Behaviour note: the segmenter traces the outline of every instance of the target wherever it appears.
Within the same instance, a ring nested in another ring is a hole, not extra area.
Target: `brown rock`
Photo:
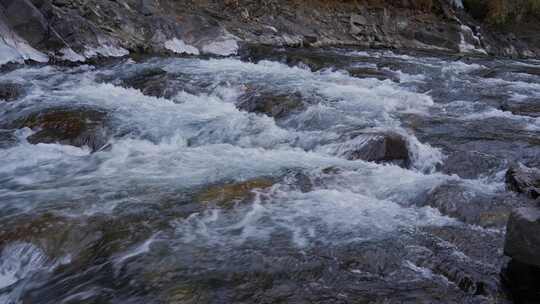
[[[258,189],[263,189],[271,187],[275,183],[273,180],[266,178],[257,178],[246,181],[222,185],[218,185],[210,187],[198,193],[195,200],[201,203],[216,203],[214,204],[225,206],[231,203],[253,198],[254,195],[253,190]]]
[[[37,132],[27,138],[31,144],[46,143],[58,143],[80,147],[87,146],[93,151],[97,151],[105,145],[108,139],[106,130],[105,129],[106,113],[100,110],[86,109],[52,109],[44,112],[32,114],[24,118],[18,120],[11,124],[8,124],[8,128],[13,129],[27,127],[32,129]]]
[[[402,136],[396,133],[389,132],[387,133],[360,133],[349,135],[353,148],[343,154],[344,157],[350,160],[354,160],[361,159],[367,161],[371,161],[379,163],[394,163],[403,167],[409,167],[411,162],[409,153],[407,140]]]

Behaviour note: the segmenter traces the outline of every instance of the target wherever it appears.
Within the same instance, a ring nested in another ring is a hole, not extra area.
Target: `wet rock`
[[[498,78],[503,79],[507,76],[510,76],[512,74],[521,74],[533,76],[540,76],[540,69],[532,67],[515,65],[516,66],[509,66],[493,67],[485,69],[480,70],[473,73],[473,75],[484,78]]]
[[[390,80],[394,82],[400,82],[400,80],[398,76],[393,73],[389,71],[382,70],[369,68],[357,67],[359,68],[352,68],[347,70],[352,77],[363,78],[374,78],[380,80]]]
[[[504,231],[497,229],[482,229],[469,225],[452,225],[448,226],[432,226],[422,227],[421,230],[426,232],[428,236],[437,242],[433,243],[440,244],[453,248],[455,256],[465,257],[469,260],[489,266],[494,271],[498,271],[504,263],[504,256],[502,250],[504,246],[504,240],[505,236]]]
[[[64,44],[55,31],[50,29],[49,25],[46,18],[43,14],[33,2],[29,0],[3,0],[0,4],[4,15],[6,24],[10,26],[11,29],[24,39],[32,46],[38,48],[59,48],[65,45]],[[33,1],[37,4],[40,1]]]
[[[339,150],[343,150],[340,155],[350,160],[358,160],[358,159],[380,163],[392,163],[406,168],[410,166],[411,161],[409,153],[408,144],[407,140],[400,134],[389,132],[384,133],[353,133],[346,136],[348,140]]]
[[[534,117],[536,118],[540,117],[540,102],[537,100],[532,100],[529,102],[509,102],[500,106],[501,111],[508,111],[515,115]]]
[[[536,303],[540,302],[540,208],[518,208],[513,211],[508,222],[506,237],[504,249],[504,253],[512,258],[508,265],[504,268],[502,273],[505,283],[509,288],[513,298],[518,303]]]
[[[456,182],[452,182],[440,186],[434,189],[428,194],[427,199],[419,205],[430,206],[439,210],[442,214],[456,218],[466,223],[478,225],[485,227],[501,227],[506,223],[512,208],[523,205],[526,203],[511,196],[503,194],[497,195],[482,193],[466,187]]]
[[[243,48],[240,53],[240,56],[242,60],[258,63],[263,60],[277,61],[288,65],[289,66],[306,67],[313,71],[318,71],[327,68],[344,68],[349,63],[338,56],[334,56],[330,53],[323,53],[313,49],[287,48],[277,49],[274,47],[263,45],[250,45]]]
[[[0,83],[0,100],[4,100],[4,101],[8,102],[16,100],[21,97],[24,93],[23,86],[19,84],[15,83]]]
[[[19,214],[13,215],[8,218],[3,218],[0,227],[0,248],[12,243],[21,242],[27,242],[35,244],[44,249],[48,256],[58,258],[67,253],[63,243],[68,235],[73,223],[69,218],[63,217],[56,214],[47,212],[38,214]]]
[[[433,274],[442,276],[452,283],[465,293],[469,294],[493,299],[497,299],[502,303],[506,303],[497,274],[499,271],[498,265],[493,265],[485,262],[469,256],[462,251],[460,247],[453,243],[453,239],[447,237],[453,237],[462,238],[461,234],[466,231],[453,230],[445,232],[441,237],[426,235],[418,242],[417,247],[409,248],[408,258],[415,266],[427,269]],[[489,254],[497,255],[496,251]],[[470,230],[465,233],[472,234]],[[446,230],[446,227],[439,230]]]
[[[244,95],[240,97],[237,106],[241,110],[249,112],[264,114],[277,119],[286,117],[292,113],[300,111],[305,107],[300,93],[286,94],[261,91],[254,89],[248,89]]]
[[[107,131],[105,127],[107,115],[104,111],[89,109],[69,109],[50,109],[43,112],[32,114],[11,124],[11,128],[20,128],[27,127],[32,129],[36,132],[26,139],[32,144],[45,143],[57,143],[71,145],[78,147],[88,146],[94,152],[105,146],[108,140]]]
[[[342,266],[348,270],[357,273],[363,273],[375,276],[385,277],[390,276],[401,268],[405,254],[405,250],[401,244],[388,240],[380,240],[377,242],[368,242],[364,243],[358,248],[350,248],[348,252],[340,252],[343,255]]]
[[[533,304],[540,303],[540,267],[535,266],[512,259],[503,269],[501,274],[504,283],[508,288],[514,302],[514,303],[527,304]]]
[[[214,203],[218,205],[225,206],[235,202],[251,199],[254,197],[253,191],[257,189],[263,189],[271,187],[276,182],[268,178],[257,178],[242,182],[229,184],[212,186],[198,193],[195,199],[198,202],[206,204],[209,203]]]
[[[505,254],[521,262],[540,267],[540,208],[534,207],[526,207],[513,210],[508,222],[507,231],[504,250]]]
[[[531,198],[535,199],[540,196],[540,170],[533,168],[528,168],[521,164],[515,164],[510,167],[506,173],[505,178],[506,184],[509,190],[520,193],[525,194]]]
[[[118,78],[108,75],[98,75],[98,81],[103,82],[108,82],[128,88],[133,88],[141,91],[144,95],[156,97],[172,98],[177,94],[182,91],[192,94],[210,93],[215,88],[216,84],[207,79],[201,79],[195,78],[191,75],[178,72],[174,73],[170,73],[161,68],[146,68],[132,74]]]
[[[492,155],[475,151],[455,151],[446,158],[441,166],[441,171],[446,174],[456,174],[462,178],[473,179],[483,176],[488,176],[497,172],[503,164],[504,161]]]
[[[481,41],[472,36],[472,31],[463,31],[460,23],[470,24],[462,10],[459,15],[443,1],[410,1],[372,1],[360,4],[348,1],[314,2],[282,2],[269,4],[259,1],[209,1],[181,2],[170,0],[74,1],[6,0],[2,3],[6,9],[7,22],[21,36],[29,41],[32,46],[45,53],[60,53],[69,47],[84,57],[126,55],[128,50],[135,52],[166,52],[165,42],[176,38],[196,47],[220,55],[231,55],[237,47],[236,39],[252,44],[282,46],[295,46],[351,45],[433,50],[458,51],[461,40],[477,45],[481,43],[489,51],[499,54],[532,56],[539,51],[533,47],[538,42],[525,37],[518,39],[511,35],[493,31],[487,27],[476,33],[481,36]],[[305,64],[318,69],[325,65],[321,60],[303,60]],[[96,52],[88,51],[85,45]],[[232,33],[239,38],[231,38]],[[429,4],[415,5],[420,2]],[[533,35],[536,26],[531,29]]]
[[[314,184],[311,178],[306,174],[302,172],[296,172],[287,177],[285,178],[285,182],[286,182],[302,192],[305,193],[312,191],[314,187]]]
[[[520,124],[512,123],[512,120],[498,117],[492,117],[484,119],[466,120],[461,120],[457,123],[451,119],[445,118],[426,117],[414,116],[414,121],[408,122],[410,128],[414,130],[416,137],[422,142],[430,143],[434,147],[442,148],[445,154],[449,155],[456,151],[473,151],[487,155],[491,155],[500,159],[503,165],[506,162],[521,162],[530,166],[540,166],[540,150],[537,148],[540,142],[536,133],[524,131]]]
[[[132,77],[126,79],[122,81],[125,86],[134,88],[140,90],[143,94],[156,97],[162,97],[169,98],[178,92],[170,82],[170,78],[167,73],[167,72],[162,69],[156,68],[154,69],[148,69],[144,70],[140,73]]]

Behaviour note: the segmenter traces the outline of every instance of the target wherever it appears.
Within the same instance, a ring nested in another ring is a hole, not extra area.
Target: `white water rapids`
[[[90,149],[50,143],[30,144],[26,139],[36,131],[25,128],[16,131],[17,144],[0,150],[0,220],[25,214],[54,213],[70,219],[101,217],[123,218],[124,206],[171,203],[185,204],[185,197],[211,185],[242,182],[261,177],[275,178],[276,182],[269,188],[256,190],[250,203],[228,208],[212,206],[183,217],[163,215],[167,228],[154,230],[145,238],[115,253],[110,261],[118,267],[135,258],[164,254],[155,244],[168,243],[170,256],[184,256],[186,264],[203,265],[222,256],[241,254],[244,245],[262,249],[279,239],[286,239],[288,251],[303,252],[322,246],[338,246],[374,240],[392,235],[413,233],[419,228],[461,225],[459,221],[432,207],[419,204],[433,189],[448,183],[461,183],[471,194],[504,192],[501,169],[476,179],[467,179],[438,171],[448,156],[443,149],[418,138],[410,121],[404,122],[404,118],[415,117],[419,120],[442,114],[458,126],[486,119],[501,119],[511,124],[520,132],[539,132],[539,120],[499,110],[489,100],[479,105],[474,99],[480,91],[504,87],[504,92],[521,101],[540,97],[540,87],[529,79],[478,79],[472,85],[468,75],[488,68],[483,64],[395,54],[388,52],[350,52],[343,56],[399,61],[403,65],[395,72],[401,82],[353,77],[343,70],[327,69],[316,71],[269,61],[250,63],[231,58],[206,60],[195,58],[152,59],[142,63],[129,62],[103,67],[27,66],[0,74],[0,82],[15,82],[25,86],[25,95],[16,102],[0,103],[0,120],[10,121],[44,109],[67,107],[99,109],[106,112],[114,136],[109,141],[109,148],[92,153]],[[24,287],[13,288],[31,277],[29,267],[36,272],[57,267],[61,259],[80,252],[67,245],[57,257],[49,257],[40,247],[24,248],[10,245],[3,248],[0,264],[0,298],[10,303],[24,294]],[[344,159],[342,153],[361,143],[340,139],[343,134],[352,130],[391,131],[406,138],[412,163],[409,169],[391,165]],[[253,87],[262,87],[275,93],[298,94],[307,107],[279,121],[264,115],[239,110],[236,105],[240,97]],[[157,98],[103,79],[116,79],[135,74],[147,68],[159,68],[179,77],[197,90],[181,90],[171,98]],[[312,184],[310,191],[299,191],[293,177],[300,171]],[[424,280],[423,270],[408,262],[403,268]],[[20,265],[12,261],[17,250],[29,256]],[[443,137],[436,125],[446,123],[440,120],[427,133]],[[90,289],[76,296],[94,296],[100,292]],[[437,102],[440,90],[447,93],[445,102]],[[205,250],[215,250],[215,257]],[[199,248],[196,254],[189,248]],[[364,67],[374,63],[360,63]]]

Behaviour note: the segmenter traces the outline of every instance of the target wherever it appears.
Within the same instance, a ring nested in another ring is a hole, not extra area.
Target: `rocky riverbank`
[[[534,32],[538,24],[521,16],[503,29],[491,23],[513,13],[489,12],[485,17],[474,14],[460,1],[403,0],[399,1],[303,1],[47,0],[0,0],[0,303],[281,303],[434,303],[531,304],[540,302],[540,206],[540,61],[526,58],[540,55]]]
[[[489,54],[498,56],[529,57],[540,54],[539,44],[533,36],[521,32],[517,26],[513,31],[501,31],[474,19],[463,9],[461,1],[426,1],[414,0],[392,1],[262,1],[240,0],[215,1],[133,0],[0,0],[0,52],[4,61],[34,60],[40,62],[70,61],[79,62],[98,57],[134,55],[144,53],[156,54],[229,55],[248,45],[302,46],[354,45],[358,46],[426,50],[455,53]],[[529,24],[526,31],[535,31]]]

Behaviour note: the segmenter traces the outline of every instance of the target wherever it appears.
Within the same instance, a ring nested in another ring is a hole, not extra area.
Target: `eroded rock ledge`
[[[40,61],[56,60],[77,62],[97,57],[124,56],[130,53],[175,53],[196,55],[207,54],[226,56],[236,53],[241,46],[253,44],[296,46],[353,45],[368,47],[383,47],[514,56],[535,56],[540,54],[540,49],[530,41],[525,41],[513,33],[494,33],[492,29],[475,21],[457,6],[461,1],[436,0],[432,1],[409,0],[395,1],[277,1],[229,0],[225,1],[120,0],[0,0],[0,50],[5,61],[29,60]]]

